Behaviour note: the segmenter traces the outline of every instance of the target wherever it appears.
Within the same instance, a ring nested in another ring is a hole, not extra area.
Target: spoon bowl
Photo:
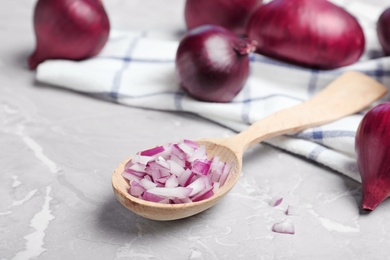
[[[229,175],[225,182],[211,198],[196,202],[179,204],[166,204],[151,202],[131,196],[128,192],[130,185],[128,181],[121,175],[126,164],[131,158],[125,160],[116,168],[112,178],[112,183],[116,197],[123,206],[137,214],[146,218],[156,220],[172,220],[179,219],[191,216],[203,211],[215,205],[236,183],[241,173],[242,165],[242,157],[239,156],[228,147],[221,144],[217,144],[216,139],[213,141],[208,141],[206,139],[198,141],[199,145],[203,145],[206,147],[207,155],[211,158],[215,156],[219,156],[221,160],[227,163],[232,163],[233,166]]]
[[[199,145],[204,145],[209,158],[217,156],[226,163],[232,163],[233,166],[226,181],[213,196],[207,199],[195,202],[178,204],[163,204],[144,200],[131,196],[128,192],[130,187],[129,182],[121,176],[125,165],[131,158],[125,159],[115,170],[112,177],[112,184],[115,195],[121,204],[131,211],[146,218],[163,221],[180,219],[197,214],[217,204],[234,186],[239,179],[242,169],[242,158],[245,151],[250,147],[260,142],[273,137],[285,134],[298,132],[308,128],[325,124],[362,110],[386,94],[387,90],[382,84],[363,74],[356,72],[346,72],[313,97],[298,105],[274,113],[253,124],[245,130],[236,135],[224,138],[202,139],[197,141]]]

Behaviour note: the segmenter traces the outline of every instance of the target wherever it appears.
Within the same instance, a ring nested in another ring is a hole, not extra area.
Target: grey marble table
[[[238,184],[220,204],[201,214],[178,221],[158,222],[145,219],[126,210],[114,197],[111,185],[111,175],[118,162],[144,148],[174,140],[231,135],[231,131],[213,123],[188,114],[162,112],[125,107],[68,91],[37,84],[34,80],[34,73],[27,69],[25,60],[36,44],[31,23],[34,0],[12,1],[1,0],[0,5],[0,251],[0,259],[233,259],[388,259],[390,238],[390,202],[386,201],[372,214],[359,214],[360,184],[315,164],[265,145],[258,145],[247,153],[244,159],[243,175]],[[157,30],[173,29],[184,30],[183,10],[184,0],[104,0],[113,28],[128,30],[150,29]],[[278,234],[271,231],[272,224],[285,218],[285,209],[289,204],[299,208],[299,215],[290,216],[295,226],[295,235]],[[277,207],[270,207],[267,201],[275,195],[281,195],[285,200]],[[375,1],[376,6],[386,1]]]

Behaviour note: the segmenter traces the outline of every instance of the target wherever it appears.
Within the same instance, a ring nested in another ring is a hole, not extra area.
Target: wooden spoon
[[[211,198],[196,202],[179,204],[163,204],[142,200],[128,194],[129,184],[121,175],[125,165],[131,158],[125,159],[115,170],[112,177],[112,183],[115,195],[122,205],[131,211],[146,218],[157,220],[173,220],[188,217],[203,211],[218,203],[222,197],[228,193],[239,179],[242,169],[242,159],[244,151],[248,148],[266,139],[285,134],[297,132],[312,127],[324,124],[358,112],[367,107],[373,102],[386,94],[387,90],[384,86],[366,75],[356,72],[346,72],[312,98],[298,105],[274,113],[255,123],[244,131],[232,137],[199,140],[198,143],[206,146],[207,154],[211,157],[218,156],[227,163],[233,163],[233,167],[225,183]]]

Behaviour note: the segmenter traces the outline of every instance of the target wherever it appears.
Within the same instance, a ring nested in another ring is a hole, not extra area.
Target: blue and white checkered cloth
[[[350,70],[360,71],[374,78],[390,88],[390,57],[383,57],[375,32],[376,20],[383,9],[377,9],[361,4],[356,1],[345,1],[345,8],[358,18],[365,32],[366,40],[366,51],[359,61],[351,66],[329,71],[323,71],[297,67],[256,54],[251,56],[251,74],[244,88],[231,103],[211,103],[196,101],[180,91],[175,74],[175,54],[181,35],[173,33],[159,32],[112,32],[108,43],[99,56],[80,62],[61,60],[47,61],[38,66],[36,77],[38,81],[56,86],[67,88],[111,100],[124,105],[168,111],[187,111],[216,122],[237,131],[243,130],[250,124],[273,112],[299,103],[309,98],[345,71]],[[360,178],[357,168],[354,149],[355,133],[363,114],[353,115],[329,124],[304,131],[293,135],[277,137],[265,142],[287,151],[304,157],[333,169],[360,182]]]

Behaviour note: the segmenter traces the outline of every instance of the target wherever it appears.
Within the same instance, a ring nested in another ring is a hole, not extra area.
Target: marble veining
[[[54,162],[44,154],[43,148],[33,139],[29,137],[22,134],[21,135],[22,139],[25,144],[34,152],[34,154],[38,160],[44,164],[49,170],[49,171],[53,173],[57,173],[59,170],[59,169],[55,162]]]
[[[35,231],[23,237],[26,241],[25,250],[18,252],[15,257],[11,258],[17,260],[30,259],[38,257],[46,250],[43,246],[44,246],[44,240],[46,229],[48,228],[50,221],[55,218],[51,213],[50,206],[50,202],[52,199],[50,195],[51,191],[51,186],[47,186],[44,201],[41,210],[35,214],[31,220],[30,225]]]

